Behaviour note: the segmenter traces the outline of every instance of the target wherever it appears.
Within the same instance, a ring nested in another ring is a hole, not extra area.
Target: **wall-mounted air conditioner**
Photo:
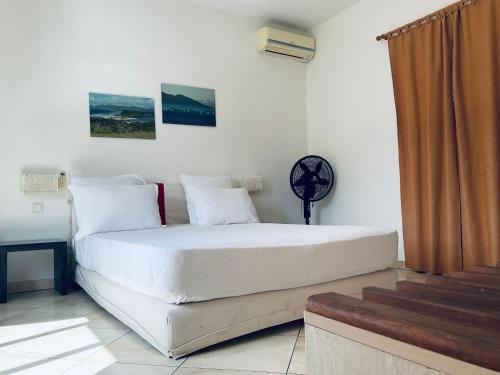
[[[265,53],[280,56],[290,57],[302,62],[309,62],[314,56],[316,48],[315,38],[298,33],[277,28],[266,26],[259,29],[258,34],[257,51]]]

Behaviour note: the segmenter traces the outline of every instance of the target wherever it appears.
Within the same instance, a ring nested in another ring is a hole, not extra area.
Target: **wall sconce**
[[[57,192],[61,189],[66,187],[66,174],[63,172],[59,174],[30,174],[26,173],[22,174],[22,191],[25,193],[53,192]]]

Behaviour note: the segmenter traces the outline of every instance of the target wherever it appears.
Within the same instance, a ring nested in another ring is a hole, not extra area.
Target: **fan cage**
[[[318,177],[325,179],[329,181],[329,185],[315,185],[315,192],[311,197],[310,202],[316,202],[326,197],[330,192],[333,186],[335,176],[332,168],[328,161],[321,157],[316,155],[311,155],[303,158],[296,162],[292,169],[290,177],[290,184],[295,195],[302,200],[304,200],[305,186],[294,186],[294,183],[300,179],[305,173],[298,164],[303,163],[311,170],[315,170],[316,167],[321,161],[323,164],[321,169],[318,173]]]

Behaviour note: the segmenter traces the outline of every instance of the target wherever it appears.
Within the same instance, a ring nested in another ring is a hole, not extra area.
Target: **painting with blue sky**
[[[215,92],[213,89],[199,88],[186,86],[167,84],[161,84],[162,98],[162,111],[163,123],[169,124],[195,125],[212,127],[216,127],[216,115]]]
[[[155,124],[154,99],[150,98],[96,93],[89,93],[90,120],[91,134],[92,137],[134,138],[143,139],[156,139]]]

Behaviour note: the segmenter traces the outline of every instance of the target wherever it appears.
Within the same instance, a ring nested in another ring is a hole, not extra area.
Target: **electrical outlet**
[[[33,202],[32,205],[32,213],[36,214],[40,214],[44,212],[44,206],[43,202]]]

